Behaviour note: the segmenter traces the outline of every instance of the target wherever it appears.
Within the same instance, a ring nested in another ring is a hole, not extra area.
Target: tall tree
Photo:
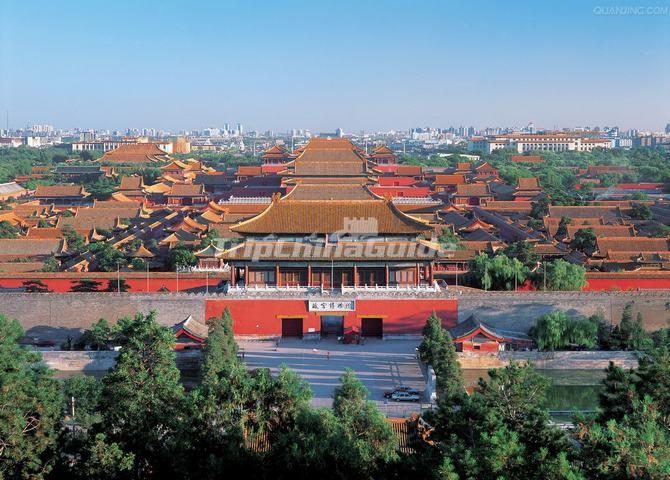
[[[55,459],[54,453],[58,432],[62,401],[59,387],[48,369],[40,363],[41,359],[40,355],[18,344],[24,333],[19,324],[0,314],[0,478],[15,479],[31,478],[40,479],[51,470]]]
[[[210,331],[205,343],[202,367],[202,384],[207,388],[216,384],[219,378],[227,373],[238,361],[237,357],[238,347],[234,338],[232,317],[229,309],[226,307],[221,317],[209,319],[208,323]]]
[[[593,229],[591,228],[578,229],[570,243],[570,248],[577,250],[586,254],[591,255],[596,249],[597,239]]]
[[[610,362],[606,370],[606,376],[603,380],[603,388],[599,395],[599,403],[601,410],[599,417],[603,423],[611,419],[618,421],[632,412],[632,403],[636,395],[635,383],[633,377],[632,372],[624,370]]]
[[[440,409],[435,419],[435,431],[433,435],[444,455],[439,470],[445,478],[477,478],[544,479],[548,478],[567,479],[581,478],[570,461],[574,453],[565,434],[550,424],[548,413],[544,405],[548,381],[535,372],[531,364],[511,364],[506,367],[489,371],[489,381],[481,379],[474,393],[468,397],[461,397],[455,406]]]
[[[535,268],[539,259],[538,255],[534,251],[533,245],[527,241],[518,241],[510,244],[510,245],[503,249],[503,253],[508,257],[518,259],[526,268],[531,269]]]
[[[13,225],[9,221],[3,220],[0,223],[0,238],[4,239],[9,238],[9,239],[18,237],[20,231],[19,228]]]
[[[384,463],[397,459],[395,437],[389,425],[374,403],[366,400],[368,392],[352,370],[347,369],[341,378],[340,384],[335,390],[333,398],[333,412],[340,425],[339,433],[341,441],[335,446],[342,449],[337,453],[339,457],[344,458],[348,456],[348,470],[343,477],[355,475],[368,478]]]
[[[548,290],[561,291],[570,291],[579,290],[586,285],[586,270],[580,265],[572,264],[561,259],[550,262],[546,265],[546,282]]]
[[[104,377],[101,400],[102,430],[108,440],[117,443],[123,452],[135,454],[133,470],[135,478],[169,473],[180,424],[183,419],[184,405],[184,392],[180,380],[180,375],[175,363],[174,336],[171,330],[157,323],[155,311],[147,315],[137,314],[133,319],[125,318],[117,324],[118,331],[117,340],[120,350],[116,366]]]
[[[648,396],[641,400],[635,399],[632,406],[632,411],[619,420],[611,419],[604,424],[595,421],[581,422],[575,435],[580,445],[579,455],[582,467],[589,479],[604,480],[617,479],[670,479],[670,430],[662,421],[658,407]]]

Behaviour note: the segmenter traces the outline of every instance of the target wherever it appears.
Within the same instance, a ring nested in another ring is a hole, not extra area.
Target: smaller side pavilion
[[[176,324],[172,327],[176,339],[174,348],[177,350],[200,349],[204,344],[209,332],[207,325],[194,319],[192,315],[190,315],[184,320]]]
[[[493,352],[509,350],[521,350],[530,348],[533,344],[532,339],[525,333],[499,329],[483,322],[473,314],[468,319],[463,322],[458,324],[449,330],[453,342],[458,352]]]

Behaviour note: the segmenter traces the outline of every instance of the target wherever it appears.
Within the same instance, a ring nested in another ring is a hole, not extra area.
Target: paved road
[[[334,339],[325,339],[316,341],[283,339],[276,348],[274,342],[240,341],[239,345],[244,354],[244,360],[250,368],[268,367],[274,374],[282,363],[294,370],[310,383],[313,393],[313,405],[322,407],[331,406],[334,388],[339,384],[339,379],[346,368],[351,368],[363,382],[369,391],[369,399],[377,401],[381,409],[391,416],[396,412],[401,415],[419,409],[418,404],[390,404],[383,398],[383,392],[401,384],[423,391],[425,386],[423,375],[416,357],[417,341],[367,339],[365,345],[346,345],[337,343]]]

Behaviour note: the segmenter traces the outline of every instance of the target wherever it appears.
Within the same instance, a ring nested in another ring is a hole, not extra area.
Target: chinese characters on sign
[[[350,301],[309,301],[309,311],[321,312],[342,311],[355,311],[355,300]]]

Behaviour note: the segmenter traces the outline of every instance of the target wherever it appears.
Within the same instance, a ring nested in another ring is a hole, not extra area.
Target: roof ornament
[[[281,193],[279,192],[274,192],[271,198],[273,203],[277,202],[279,201],[281,197]]]

